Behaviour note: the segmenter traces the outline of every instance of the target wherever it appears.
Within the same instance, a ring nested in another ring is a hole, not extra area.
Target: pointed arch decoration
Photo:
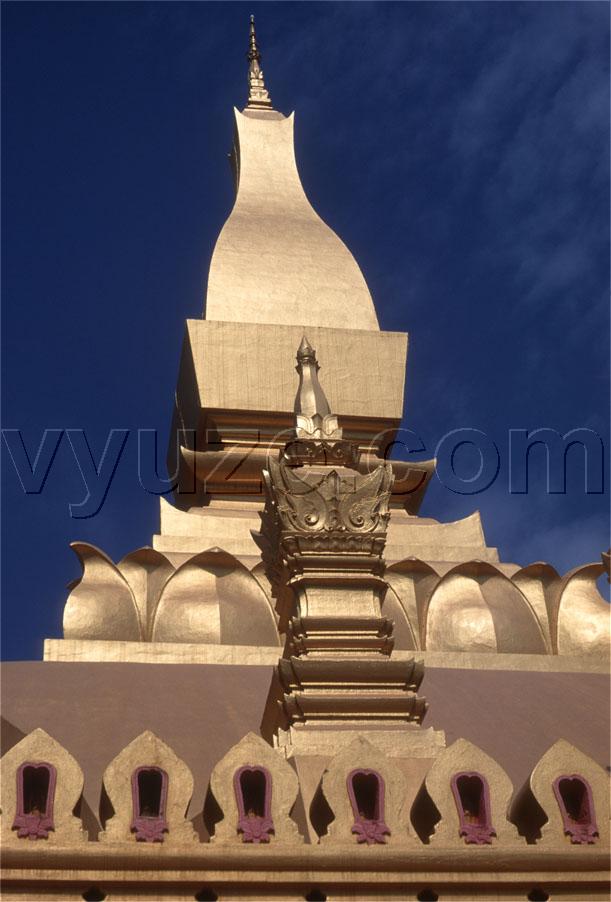
[[[259,736],[251,732],[245,735],[216,765],[211,774],[210,789],[222,813],[222,819],[216,823],[211,842],[222,844],[252,843],[291,844],[303,843],[303,839],[290,815],[298,796],[299,786],[296,772],[281,755]],[[248,786],[250,776],[256,777]]]
[[[525,841],[518,835],[515,825],[509,821],[509,807],[513,793],[513,786],[508,776],[496,761],[475,745],[464,739],[460,739],[441,752],[426,775],[424,786],[440,817],[430,838],[431,844],[461,847],[473,844],[484,845],[521,845]]]
[[[198,841],[192,823],[185,818],[193,792],[193,777],[188,767],[164,741],[150,731],[145,731],[128,744],[106,767],[103,777],[103,787],[113,812],[103,823],[104,829],[99,837],[100,841],[110,843],[161,843],[174,846]]]
[[[354,820],[351,832],[356,834],[357,843],[365,843],[369,845],[386,843],[386,837],[390,834],[390,830],[385,822],[385,781],[378,771],[368,768],[356,768],[349,773],[347,779],[347,789],[353,812]]]
[[[419,787],[415,784],[411,786],[398,766],[383,752],[362,736],[357,736],[354,740],[340,749],[327,765],[321,780],[321,791],[333,817],[320,841],[322,845],[353,844],[408,846],[417,842],[408,819],[409,806]]]
[[[546,818],[538,843],[547,847],[564,848],[582,845],[597,845],[608,850],[610,839],[609,818],[610,789],[608,776],[603,768],[587,755],[562,738],[552,745],[544,754],[533,769],[527,784]]]
[[[4,846],[19,844],[26,848],[35,848],[42,842],[52,844],[66,844],[86,842],[87,836],[78,817],[73,813],[81,797],[83,789],[83,773],[78,763],[65,748],[42,729],[38,728],[24,737],[5,754],[0,763],[0,783],[2,799],[1,835]]]

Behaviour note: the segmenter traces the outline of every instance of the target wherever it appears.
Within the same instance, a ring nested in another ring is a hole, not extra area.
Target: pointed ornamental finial
[[[316,353],[304,334],[297,353],[297,365],[296,369],[299,375],[299,384],[295,404],[297,435],[301,437],[309,436],[341,438],[341,430],[338,426],[337,418],[332,414],[325,394],[318,380],[318,372],[320,368],[316,358]]]
[[[358,448],[354,443],[343,439],[343,432],[336,415],[331,413],[330,406],[318,378],[319,366],[314,349],[304,335],[297,351],[297,364],[296,369],[299,376],[299,383],[294,408],[296,419],[293,437],[287,444],[281,455],[282,461],[290,466],[319,465],[332,465],[356,468],[360,457]]]
[[[317,372],[319,368],[316,358],[316,352],[309,343],[307,337],[304,335],[297,352],[297,357],[298,365],[306,363],[312,363],[316,366]],[[297,369],[299,373],[299,365]]]
[[[254,109],[272,109],[272,105],[270,97],[264,83],[263,71],[260,67],[261,55],[257,44],[254,21],[254,15],[250,15],[249,47],[247,58],[249,63],[248,76],[248,84],[249,88],[247,108]]]

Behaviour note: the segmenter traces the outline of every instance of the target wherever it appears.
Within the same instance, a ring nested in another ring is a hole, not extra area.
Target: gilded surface
[[[3,848],[14,845],[24,848],[32,859],[39,853],[41,844],[60,845],[76,845],[87,842],[87,835],[82,826],[80,819],[73,814],[81,797],[84,782],[83,773],[79,764],[65,748],[41,728],[32,731],[12,747],[2,758],[0,764],[0,811],[0,829]],[[19,838],[13,826],[17,808],[16,772],[24,762],[42,762],[52,765],[56,770],[57,776],[53,806],[53,827],[45,839],[30,841],[28,837]]]
[[[356,769],[372,770],[381,776],[383,783],[383,819],[390,831],[380,844],[392,846],[410,846],[418,841],[409,819],[409,811],[418,786],[408,787],[408,782],[396,762],[387,757],[382,751],[366,739],[360,737],[338,751],[326,767],[321,783],[322,791],[333,815],[333,819],[328,826],[327,831],[321,838],[321,845],[342,844],[357,844],[353,829],[355,817],[346,788],[348,775]]]
[[[68,639],[122,640],[164,642],[194,642],[245,645],[256,643],[267,646],[280,644],[273,609],[260,584],[238,560],[217,548],[191,557],[176,569],[160,552],[145,548],[129,554],[117,566],[100,550],[84,543],[74,543],[73,547],[83,565],[83,575],[73,588],[64,610],[64,635]]]
[[[198,840],[191,823],[184,818],[193,792],[193,777],[188,767],[174,752],[171,748],[152,732],[147,730],[138,736],[109,763],[104,772],[103,779],[104,788],[112,807],[112,813],[106,817],[99,841],[106,843],[127,843],[135,845],[137,841],[132,828],[133,813],[131,776],[138,767],[153,767],[162,769],[167,775],[167,797],[165,807],[165,818],[168,828],[163,840],[164,847],[193,843]]]
[[[516,827],[509,819],[509,808],[513,793],[513,786],[507,774],[496,761],[475,745],[464,739],[459,739],[441,753],[425,777],[425,788],[441,817],[434,826],[434,832],[430,839],[431,844],[465,848],[465,840],[460,834],[460,822],[455,799],[451,787],[452,777],[459,772],[477,773],[484,777],[488,785],[490,804],[490,819],[494,832],[491,844],[502,844],[508,846],[525,844],[525,840],[519,836]]]
[[[595,841],[602,849],[608,850],[610,839],[610,787],[609,776],[596,762],[565,740],[559,739],[542,756],[532,771],[527,786],[543,812],[545,819],[537,842],[547,848],[564,848],[572,846],[571,839],[565,832],[558,802],[553,791],[553,782],[563,776],[578,776],[588,782],[592,792],[594,807],[593,813],[597,829]]]
[[[225,843],[234,844],[243,842],[237,828],[239,816],[234,787],[234,774],[242,766],[266,768],[271,776],[271,815],[275,829],[269,840],[270,844],[302,843],[303,839],[290,815],[296,801],[299,790],[298,779],[292,767],[258,735],[249,732],[237,745],[232,747],[215,767],[211,776],[210,787],[216,801],[222,813],[222,819],[216,823],[211,841],[217,844]]]
[[[242,114],[235,109],[237,194],[234,206],[217,241],[210,267],[205,308],[205,319],[250,323],[295,324],[342,328],[347,321],[355,329],[378,330],[378,322],[369,290],[354,257],[339,238],[317,215],[304,193],[296,166],[293,137],[294,113],[287,118],[278,113],[246,109]]]

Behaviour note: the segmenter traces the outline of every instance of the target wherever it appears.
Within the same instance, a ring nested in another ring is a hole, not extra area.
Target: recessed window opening
[[[210,888],[204,888],[195,894],[194,899],[198,902],[215,902],[219,898],[216,892]]]
[[[327,898],[324,892],[316,888],[314,888],[303,897],[308,902],[326,902]]]
[[[439,900],[439,896],[436,892],[429,888],[421,890],[416,897],[419,902],[436,902]]]
[[[49,768],[45,765],[28,765],[23,768],[23,814],[46,815],[49,800],[50,772]]]
[[[133,815],[130,829],[135,832],[135,839],[139,842],[164,842],[164,833],[169,832],[169,826],[166,820],[166,806],[168,782],[168,774],[159,767],[141,766],[133,772],[131,781],[132,787],[132,807]]]
[[[376,774],[370,773],[357,773],[352,778],[352,782],[353,790],[359,816],[368,820],[378,820],[380,816],[379,780]]]
[[[104,902],[107,897],[105,893],[98,887],[91,887],[82,894],[82,899],[86,902]]]
[[[138,788],[138,816],[143,817],[159,817],[162,813],[162,800],[163,778],[162,772],[158,769],[140,769],[137,776]]]
[[[459,822],[459,836],[464,837],[466,844],[491,844],[493,838],[496,834],[491,821],[491,812],[489,788],[485,777],[477,772],[464,772],[453,775],[451,782],[451,786],[457,810]]]
[[[235,772],[234,777],[234,788],[238,809],[238,818],[237,829],[244,843],[268,843],[271,835],[274,831],[274,823],[271,815],[272,781],[271,773],[266,768],[246,765]]]
[[[540,888],[535,888],[528,894],[527,899],[531,902],[547,902],[550,898],[549,894],[545,891]]]
[[[553,788],[560,810],[565,834],[569,835],[572,844],[591,844],[597,841],[598,834],[591,788],[585,779],[576,774],[561,776],[554,781]]]
[[[587,824],[590,820],[590,814],[587,791],[583,782],[578,778],[564,778],[559,781],[559,789],[568,817],[577,824]]]
[[[42,762],[24,762],[18,769],[16,775],[16,812],[12,827],[18,831],[17,835],[21,838],[28,838],[32,840],[48,838],[49,832],[54,830],[54,799],[57,775],[54,765]]]
[[[242,771],[239,778],[245,815],[250,816],[265,817],[266,813],[266,803],[267,781],[266,775],[262,770],[256,769]]]
[[[486,820],[483,785],[481,778],[474,775],[462,775],[457,778],[456,784],[459,794],[464,817],[466,823],[480,825],[484,825]]]
[[[351,831],[355,836],[358,843],[374,844],[379,843],[384,844],[390,831],[385,822],[384,799],[385,788],[383,779],[376,771],[367,769],[359,769],[351,772],[347,778],[347,789],[354,817],[354,822]]]

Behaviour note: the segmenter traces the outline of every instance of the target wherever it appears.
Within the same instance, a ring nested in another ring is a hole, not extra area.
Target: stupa
[[[248,57],[248,102],[236,115],[232,163],[237,197],[212,254],[203,318],[186,322],[167,468],[179,476],[173,502],[161,498],[160,529],[151,542],[116,563],[92,544],[73,543],[84,572],[67,596],[62,639],[46,639],[44,661],[4,665],[4,753],[1,772],[4,899],[420,899],[607,899],[609,838],[608,725],[609,610],[596,585],[610,558],[559,575],[550,565],[500,562],[497,549],[487,546],[478,512],[455,523],[418,515],[436,462],[396,461],[388,453],[402,419],[408,335],[381,331],[366,280],[350,251],[313,210],[300,183],[293,146],[293,118],[273,107],[251,18]]]

